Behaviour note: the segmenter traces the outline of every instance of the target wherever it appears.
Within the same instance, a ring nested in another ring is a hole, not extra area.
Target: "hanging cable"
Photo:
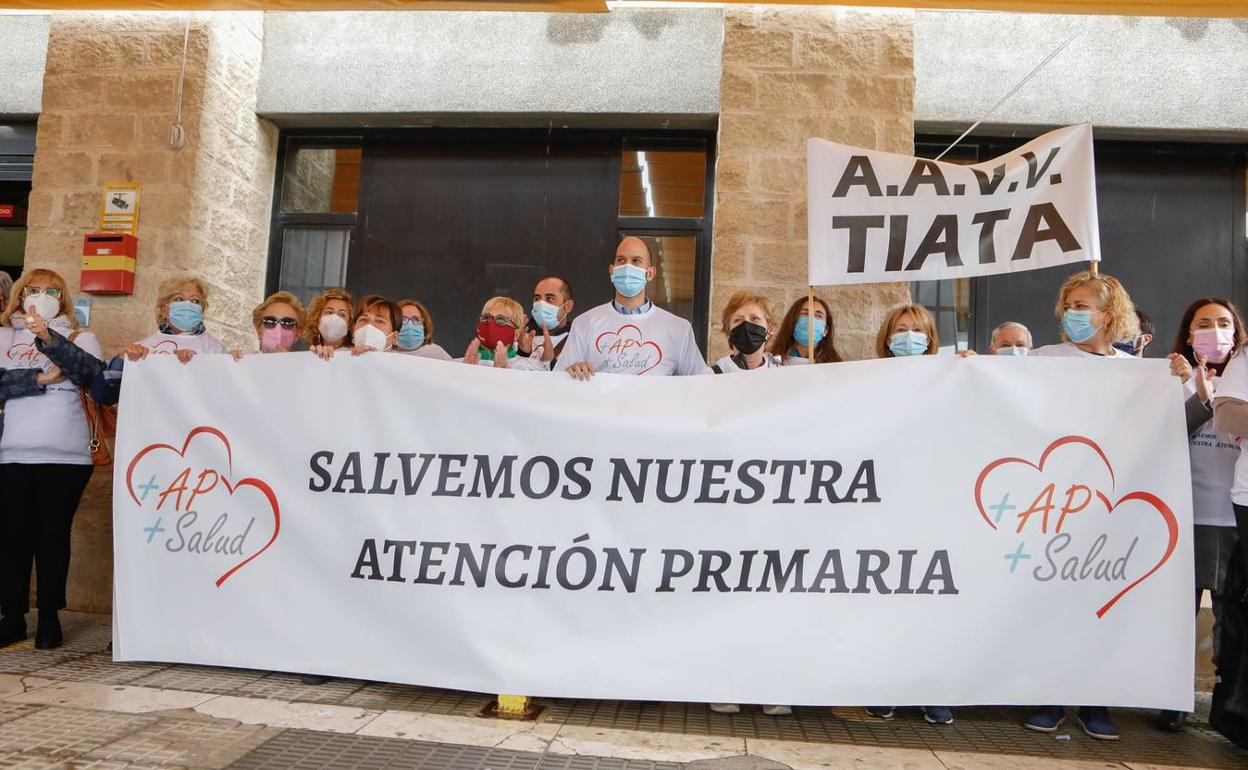
[[[986,120],[993,112],[1018,91],[1035,75],[1081,34],[1087,27],[1086,22],[1052,51],[1012,88],[994,104],[988,110],[984,115],[970,126],[934,159],[939,160]]]
[[[175,120],[169,131],[168,140],[169,149],[176,151],[182,149],[185,145],[185,132],[181,123],[183,98],[191,22],[191,16],[187,14],[184,29],[184,37],[180,71],[174,106],[175,112]]]

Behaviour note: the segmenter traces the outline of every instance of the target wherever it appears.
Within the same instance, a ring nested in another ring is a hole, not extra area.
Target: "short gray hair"
[[[995,344],[996,338],[999,332],[1014,328],[1020,329],[1027,335],[1027,343],[1029,347],[1033,347],[1033,340],[1030,330],[1024,324],[1014,321],[1007,321],[994,328],[990,336],[990,344]]]

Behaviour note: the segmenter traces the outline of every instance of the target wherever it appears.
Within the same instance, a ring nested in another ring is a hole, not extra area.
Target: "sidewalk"
[[[800,708],[790,717],[768,717],[747,706],[737,715],[714,714],[703,704],[538,700],[544,709],[536,723],[495,720],[474,716],[493,699],[491,695],[345,680],[310,687],[291,674],[164,664],[114,664],[108,653],[110,616],[64,613],[66,646],[54,651],[36,651],[30,641],[0,650],[0,770],[144,770],[150,768],[240,769],[333,768],[423,768],[517,770],[636,770],[790,768],[905,768],[909,770],[1085,769],[1246,768],[1248,755],[1207,728],[1208,697],[1186,731],[1175,735],[1153,729],[1145,712],[1115,711],[1124,738],[1116,744],[1087,739],[1070,721],[1058,736],[1034,734],[1021,728],[1022,710],[988,707],[957,709],[955,724],[938,729],[925,723],[917,711],[903,711],[891,722],[869,719],[861,709]]]

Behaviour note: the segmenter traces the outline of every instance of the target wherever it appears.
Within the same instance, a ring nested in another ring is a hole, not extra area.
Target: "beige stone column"
[[[907,154],[913,152],[913,11],[854,10],[797,6],[749,6],[726,8],[712,264],[712,300],[709,338],[712,360],[728,351],[718,316],[731,293],[745,288],[771,298],[778,322],[790,303],[807,293],[807,241],[805,141],[812,137]],[[838,349],[850,359],[870,358],[875,334],[888,308],[910,297],[903,283],[817,289],[832,306]]]
[[[168,147],[168,132],[175,119],[175,97],[182,60],[185,14],[59,13],[52,17],[41,113],[38,124],[25,266],[54,268],[78,292],[83,235],[97,228],[101,185],[119,180],[142,183],[136,286],[132,297],[93,297],[91,325],[109,356],[154,330],[157,287],[168,276],[189,272],[206,281],[209,292],[208,328],[228,345],[255,348],[249,311],[262,297],[267,260],[267,242],[277,129],[254,115],[263,29],[261,13],[192,14],[182,111],[185,145],[177,151]],[[111,603],[111,473],[105,469],[96,471],[76,519],[69,599],[72,609],[107,610]]]

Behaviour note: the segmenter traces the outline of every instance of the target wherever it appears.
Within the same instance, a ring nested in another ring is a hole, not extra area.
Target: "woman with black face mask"
[[[770,304],[765,297],[739,291],[729,299],[722,316],[722,328],[728,339],[731,353],[718,361],[712,369],[716,374],[731,373],[781,366],[779,359],[767,352],[765,348],[773,333]]]

